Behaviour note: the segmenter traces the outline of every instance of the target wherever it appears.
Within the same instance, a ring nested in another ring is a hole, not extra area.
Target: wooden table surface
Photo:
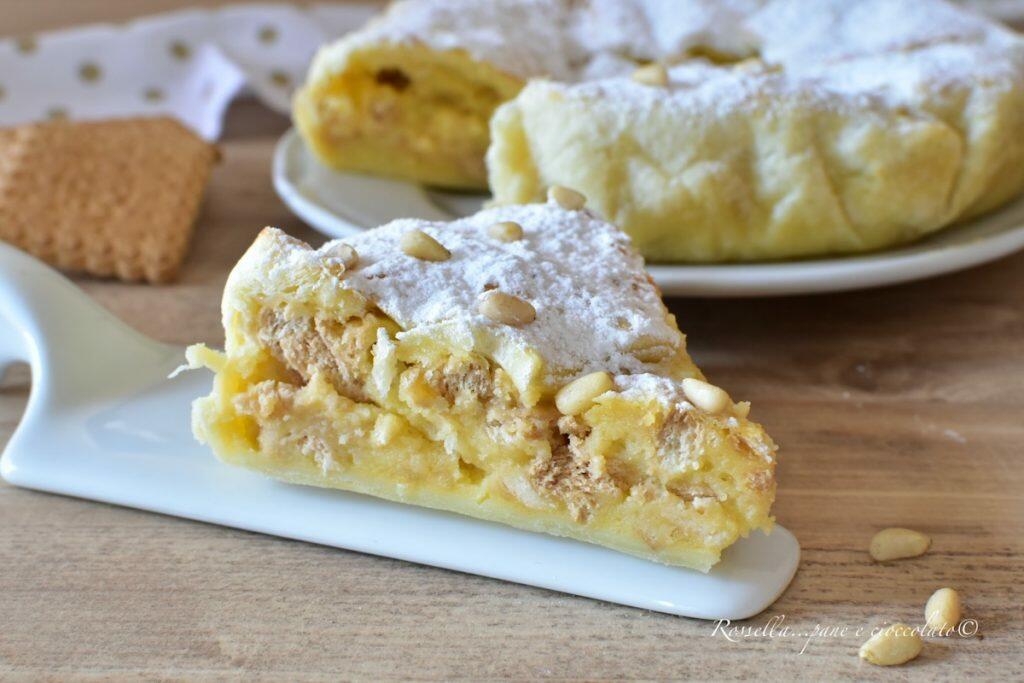
[[[754,414],[782,444],[776,517],[800,539],[804,553],[796,580],[774,607],[743,624],[751,628],[776,623],[775,637],[732,632],[730,641],[711,623],[656,614],[502,582],[0,485],[0,678],[210,677],[255,679],[730,678],[1024,679],[1024,452],[1024,253],[970,271],[909,285],[859,293],[760,300],[671,300],[694,356],[712,379],[754,405]],[[169,342],[221,342],[219,295],[230,266],[267,223],[317,244],[323,239],[293,218],[272,191],[269,172],[272,146],[289,122],[249,100],[231,108],[223,142],[225,162],[215,173],[181,282],[162,288],[78,279],[85,291],[144,333]],[[958,588],[981,635],[928,640],[921,658],[899,670],[879,670],[857,659],[863,630],[893,619],[919,625],[927,596],[942,585]],[[1,0],[2,30],[15,33],[98,19],[116,19],[184,4],[176,1]],[[933,549],[924,557],[884,566],[872,563],[865,550],[873,532],[891,524],[916,528],[933,536]],[[16,428],[31,382],[22,368],[0,385],[0,445]]]

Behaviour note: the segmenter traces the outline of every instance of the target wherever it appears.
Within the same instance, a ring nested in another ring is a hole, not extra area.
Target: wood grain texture
[[[804,556],[795,582],[774,608],[744,624],[761,627],[774,615],[795,632],[846,626],[847,635],[816,638],[805,649],[804,637],[752,637],[729,643],[709,623],[661,615],[466,575],[0,485],[0,678],[213,678],[265,680],[365,679],[604,678],[983,680],[1024,678],[1024,461],[1024,253],[983,267],[926,282],[863,293],[765,300],[671,300],[697,361],[712,379],[755,406],[753,412],[782,446],[776,517],[800,538]],[[229,114],[222,166],[215,171],[194,244],[180,283],[159,287],[80,279],[81,286],[111,311],[149,335],[171,342],[221,342],[218,297],[229,268],[262,227],[270,223],[317,245],[323,240],[292,217],[272,192],[269,169],[272,146],[288,122],[251,102],[240,102]],[[919,660],[897,670],[882,670],[858,661],[856,629],[896,619],[919,625],[930,592],[947,584],[962,591],[968,617],[978,619],[983,638],[929,639]],[[5,31],[148,13],[180,2],[0,0]],[[883,566],[872,563],[865,550],[873,532],[890,524],[914,527],[934,537],[932,551],[920,558]],[[5,443],[23,411],[30,379],[22,369],[0,383],[0,444]]]

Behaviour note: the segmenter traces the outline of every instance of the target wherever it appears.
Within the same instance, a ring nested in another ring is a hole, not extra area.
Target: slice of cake
[[[317,250],[274,229],[265,229],[232,272],[222,301],[227,350],[222,354],[198,345],[189,349],[189,360],[216,371],[213,394],[194,403],[194,432],[224,460],[291,482],[344,489],[587,541],[662,562],[709,570],[725,548],[754,529],[770,530],[776,448],[760,426],[747,418],[748,403],[734,403],[725,391],[705,381],[686,352],[685,341],[625,234],[583,207],[582,195],[555,187],[548,203],[494,208],[448,224],[403,219]]]

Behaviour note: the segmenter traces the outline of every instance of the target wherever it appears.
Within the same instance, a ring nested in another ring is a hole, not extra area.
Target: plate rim
[[[739,263],[681,265],[649,263],[645,266],[655,283],[668,296],[730,298],[783,296],[830,293],[863,290],[907,283],[956,272],[996,260],[1024,249],[1024,219],[1020,223],[994,234],[968,240],[962,243],[938,244],[923,249],[920,241],[880,251],[836,257],[743,264]],[[276,142],[272,165],[272,178],[274,189],[290,211],[315,230],[332,239],[342,239],[368,229],[306,196],[295,182],[292,156],[299,153],[313,158],[296,128],[290,127]],[[1021,196],[977,220],[989,219],[1024,202]],[[410,182],[423,196],[423,201],[430,203],[425,191]],[[944,229],[940,232],[969,227],[969,223]]]

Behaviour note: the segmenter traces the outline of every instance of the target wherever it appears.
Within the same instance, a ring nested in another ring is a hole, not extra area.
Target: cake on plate
[[[585,208],[581,194],[555,187],[549,202],[492,208],[448,224],[403,219],[315,250],[273,228],[265,229],[230,274],[223,297],[224,353],[196,345],[188,350],[190,365],[210,367],[216,374],[213,392],[193,405],[193,432],[225,461],[292,482],[343,489],[590,542],[657,561],[708,571],[731,543],[757,529],[770,530],[776,448],[761,426],[749,419],[749,406],[706,380],[687,354],[685,341],[626,235]]]
[[[400,177],[434,185],[490,189],[499,205],[540,201],[551,184],[572,186],[589,196],[591,206],[626,231],[647,260],[666,262],[746,261],[858,252],[904,243],[1003,204],[1024,190],[1024,45],[1016,32],[940,0],[722,0],[500,0],[484,3],[461,0],[404,0],[366,27],[319,51],[295,103],[295,121],[312,151],[333,167]]]

